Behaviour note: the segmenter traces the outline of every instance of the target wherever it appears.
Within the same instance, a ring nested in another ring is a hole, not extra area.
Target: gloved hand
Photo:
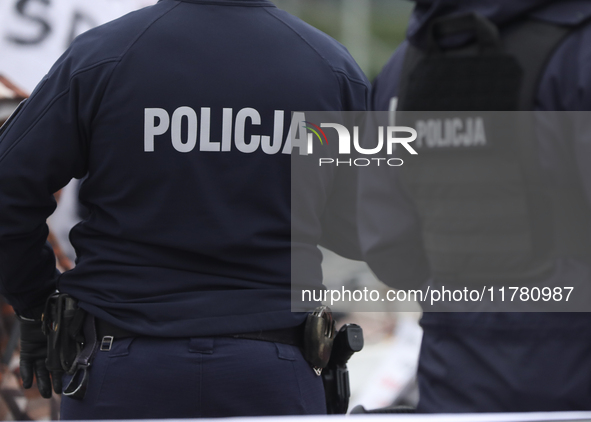
[[[25,389],[31,388],[34,376],[37,378],[37,385],[42,397],[49,398],[52,396],[50,373],[46,367],[45,361],[47,357],[47,338],[42,331],[42,321],[27,319],[19,317],[21,333],[20,372],[23,381],[23,385]],[[53,386],[56,393],[61,394],[62,388],[61,373],[56,372],[52,374],[53,376]]]

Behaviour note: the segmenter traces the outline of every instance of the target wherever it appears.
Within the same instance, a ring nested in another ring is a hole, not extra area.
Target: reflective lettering
[[[197,140],[197,116],[194,110],[189,107],[179,107],[173,114],[171,124],[172,146],[178,151],[184,153],[190,152],[195,148]],[[182,125],[184,116],[186,117],[187,123],[187,138],[186,142],[183,142],[182,137]]]
[[[201,108],[201,119],[200,142],[200,151],[219,152],[221,147],[220,142],[211,142],[210,137],[211,113],[211,108]]]
[[[252,135],[249,143],[246,143],[245,138],[246,124],[246,120],[250,119],[252,125],[261,125],[261,117],[257,110],[250,108],[244,108],[236,115],[235,136],[235,143],[238,150],[244,153],[252,153],[258,149],[261,141],[261,136],[256,135]]]
[[[168,130],[170,122],[170,118],[166,110],[159,108],[145,108],[144,135],[144,152],[154,152],[154,137],[164,134]],[[155,123],[158,118],[158,124]]]

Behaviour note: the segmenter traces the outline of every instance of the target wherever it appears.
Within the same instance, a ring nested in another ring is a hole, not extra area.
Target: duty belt
[[[203,336],[206,337],[223,337],[241,339],[245,339],[272,342],[285,344],[303,348],[304,342],[304,324],[298,326],[274,330],[262,330],[254,332],[236,334],[232,335],[221,335]],[[143,337],[141,335],[119,327],[100,319],[95,318],[95,322],[97,338],[100,343],[100,351],[109,351],[114,340],[132,337]]]

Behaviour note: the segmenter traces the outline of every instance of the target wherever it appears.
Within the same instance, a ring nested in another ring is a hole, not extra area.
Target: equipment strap
[[[70,382],[63,392],[63,395],[80,400],[84,398],[88,384],[88,377],[89,379],[88,369],[91,365],[99,345],[98,343],[95,323],[95,319],[92,315],[88,314],[84,321],[83,332],[85,340],[84,347],[76,357],[76,362],[77,368]]]

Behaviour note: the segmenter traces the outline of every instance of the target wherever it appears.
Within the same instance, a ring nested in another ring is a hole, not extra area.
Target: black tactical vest
[[[405,61],[401,78],[396,123],[415,127],[422,136],[413,144],[419,155],[405,157],[405,163],[400,169],[400,181],[416,206],[421,222],[424,243],[433,276],[440,281],[463,283],[525,283],[550,274],[557,256],[574,256],[591,257],[590,211],[575,172],[567,187],[543,179],[535,135],[534,114],[523,110],[533,110],[539,82],[548,61],[559,44],[573,29],[533,20],[518,23],[502,29],[501,34],[494,24],[479,15],[469,14],[458,17],[436,20],[431,27],[429,47],[426,52],[410,46]],[[442,49],[436,40],[450,36],[465,37],[461,48]],[[554,118],[561,120],[561,113],[555,113]]]

